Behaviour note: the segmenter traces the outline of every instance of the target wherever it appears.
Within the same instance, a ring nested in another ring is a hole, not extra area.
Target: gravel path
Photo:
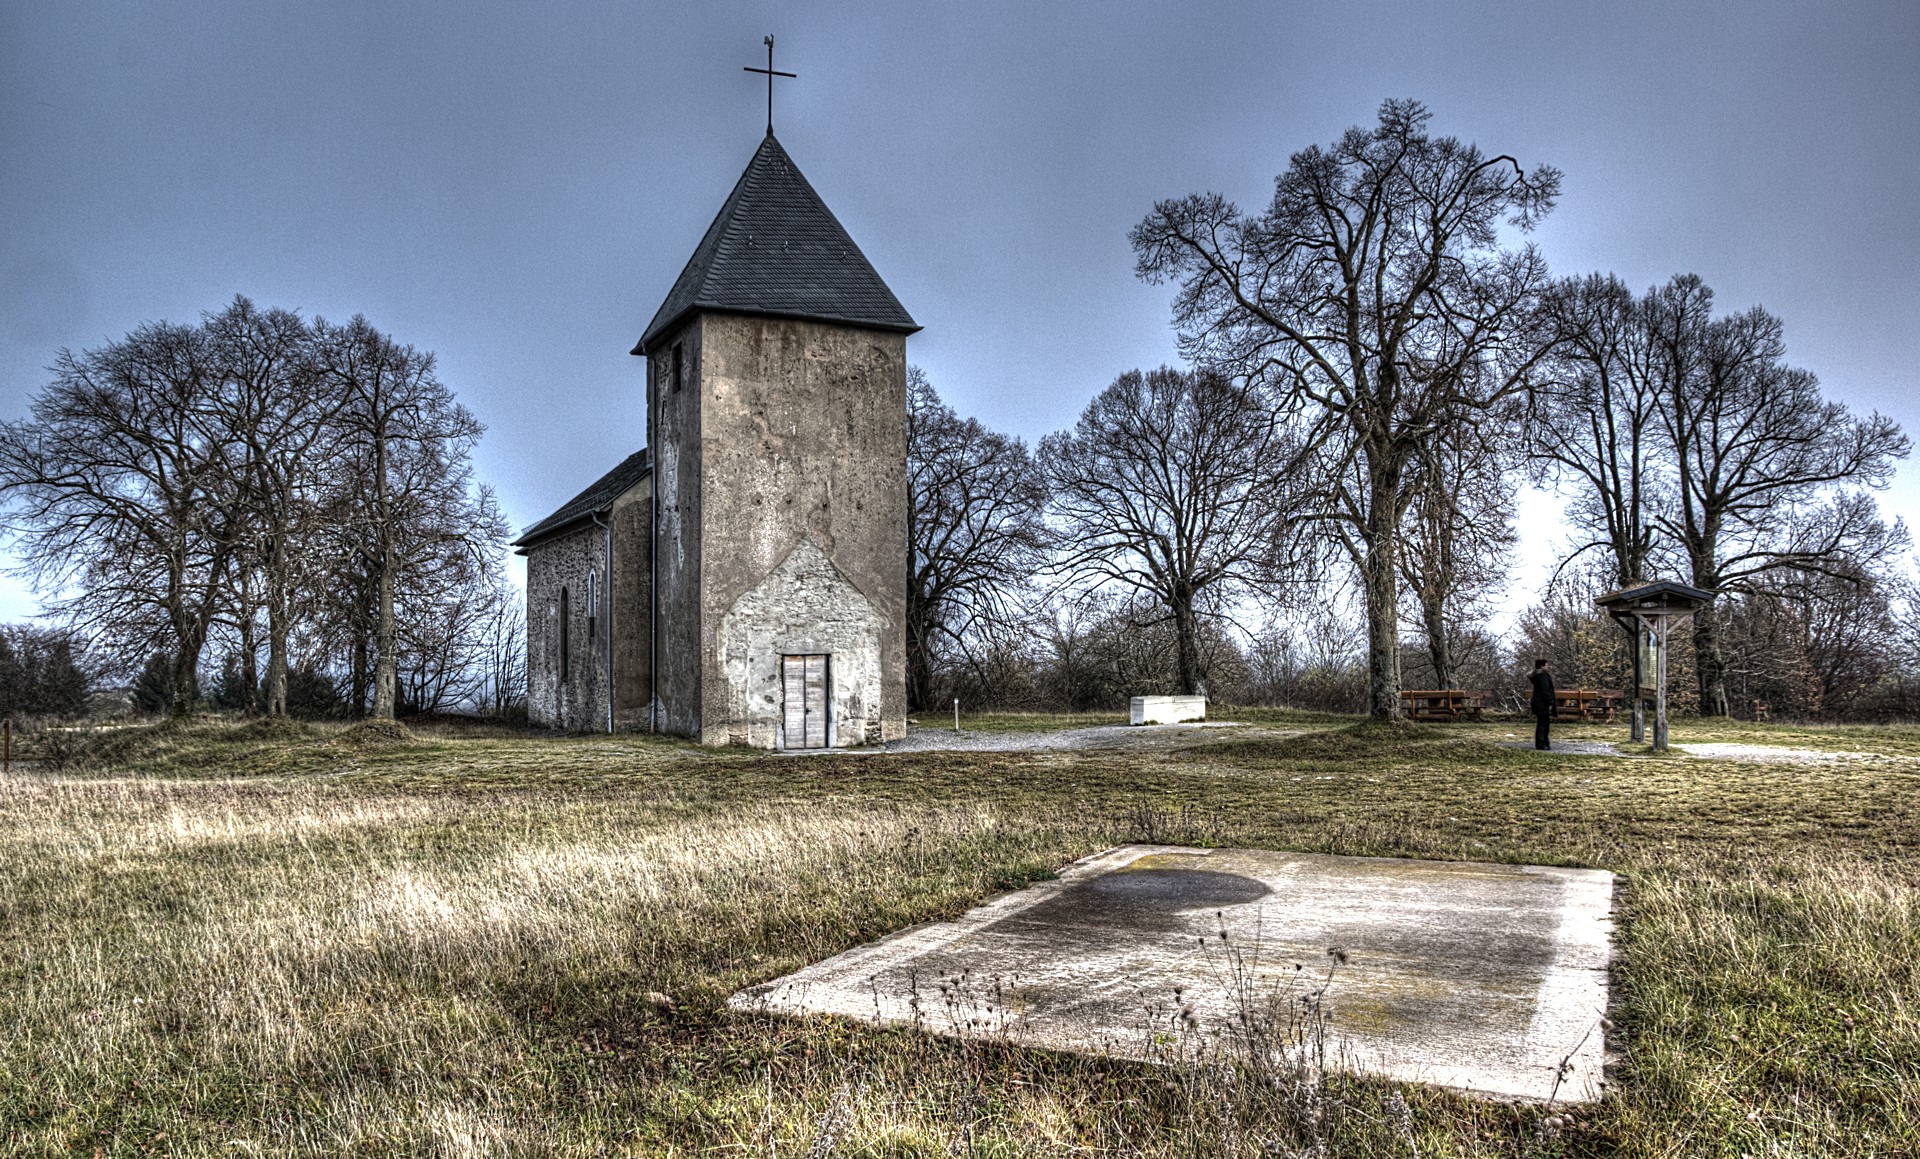
[[[1574,740],[1556,740],[1551,743],[1551,752],[1581,755],[1624,756],[1615,744],[1609,742]],[[1502,747],[1531,751],[1535,751],[1535,747],[1531,741],[1500,741]]]
[[[1113,725],[1050,731],[1016,732],[959,732],[937,728],[914,728],[905,739],[883,745],[887,752],[1020,752],[1075,751],[1103,749],[1168,750],[1189,747],[1214,739],[1221,730],[1239,730],[1247,737],[1285,737],[1308,731],[1253,727],[1230,721],[1140,726]],[[1895,760],[1872,753],[1827,751],[1741,743],[1690,743],[1672,745],[1676,753],[1703,759],[1816,766],[1859,760]],[[1562,754],[1621,757],[1627,755],[1613,742],[1565,739],[1553,741],[1551,752]],[[1533,752],[1531,741],[1515,739],[1497,742],[1503,747]]]
[[[1739,761],[1764,764],[1827,765],[1857,760],[1880,760],[1895,759],[1872,753],[1827,751],[1741,743],[1691,743],[1671,745],[1673,751],[1696,758]],[[1625,756],[1614,743],[1596,741],[1568,740],[1553,742],[1552,751],[1580,755]],[[1504,748],[1533,750],[1531,742],[1514,740],[1500,742]]]
[[[1828,751],[1737,743],[1691,743],[1672,747],[1695,757],[1730,760],[1769,764],[1791,764],[1812,765],[1831,764],[1855,760],[1870,760],[1887,759],[1877,754],[1842,751]]]
[[[1134,749],[1156,749],[1182,747],[1212,739],[1208,734],[1222,729],[1243,729],[1249,727],[1229,721],[1184,724],[1131,726],[1113,725],[1054,731],[1018,732],[956,732],[934,728],[916,728],[905,739],[884,745],[888,752],[967,751],[997,752],[1062,751],[1115,748]],[[1249,729],[1260,736],[1294,735],[1297,730]]]

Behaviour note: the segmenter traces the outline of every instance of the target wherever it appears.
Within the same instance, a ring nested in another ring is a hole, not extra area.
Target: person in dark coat
[[[1536,721],[1535,748],[1542,750],[1550,749],[1549,731],[1556,704],[1556,689],[1547,658],[1536,659],[1535,668],[1529,678],[1532,688],[1530,707]]]

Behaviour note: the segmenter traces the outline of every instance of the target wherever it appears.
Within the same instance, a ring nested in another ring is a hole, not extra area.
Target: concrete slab
[[[1027,1045],[1152,1060],[1168,1058],[1170,1042],[1241,1042],[1237,1018],[1251,1002],[1297,1021],[1317,991],[1328,1020],[1329,1065],[1404,1081],[1433,1083],[1490,1097],[1580,1102],[1601,1094],[1613,874],[1597,870],[1129,845],[1070,864],[1056,879],[997,899],[953,921],[919,925],[733,996],[735,1009],[829,1014],[953,1035],[998,1037]]]

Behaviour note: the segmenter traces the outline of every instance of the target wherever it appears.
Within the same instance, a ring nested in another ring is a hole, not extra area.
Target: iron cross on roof
[[[767,135],[772,136],[773,77],[796,78],[796,73],[777,71],[773,69],[773,59],[774,37],[770,34],[763,39],[768,55],[768,66],[764,69],[747,66],[742,70],[766,75],[768,91],[767,102]]]

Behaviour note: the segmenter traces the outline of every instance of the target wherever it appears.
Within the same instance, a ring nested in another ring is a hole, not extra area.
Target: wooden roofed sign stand
[[[1653,752],[1668,752],[1667,669],[1666,657],[1672,622],[1691,615],[1714,600],[1714,593],[1669,580],[1632,586],[1597,599],[1596,606],[1603,609],[1636,640],[1633,651],[1632,740],[1646,741],[1646,706],[1650,700],[1654,706]]]

